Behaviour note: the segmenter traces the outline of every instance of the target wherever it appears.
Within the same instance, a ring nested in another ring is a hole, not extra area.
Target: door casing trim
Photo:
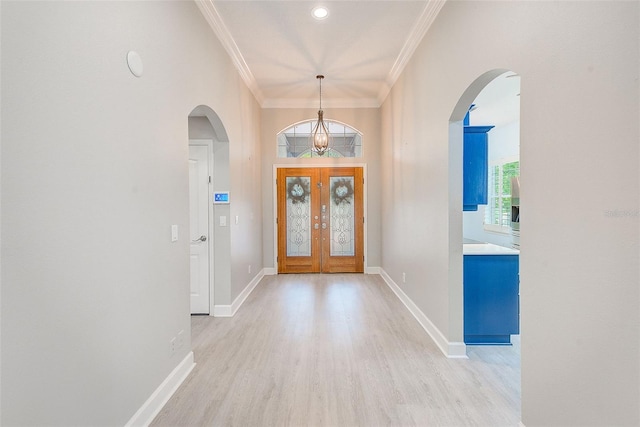
[[[213,242],[214,218],[212,194],[213,183],[211,180],[208,185],[208,233],[207,240],[208,238],[209,255],[208,259],[209,265],[209,278],[208,282],[209,286],[209,317],[214,315],[215,300],[214,289],[214,258],[215,256]],[[208,171],[209,175],[213,180],[213,165],[214,160],[213,145],[214,141],[211,139],[189,139],[189,145],[198,146],[208,146]]]
[[[283,168],[338,168],[361,167],[363,170],[363,211],[364,217],[363,238],[364,270],[366,274],[368,266],[368,247],[367,243],[368,227],[368,201],[367,192],[368,176],[367,163],[349,163],[327,164],[321,164],[306,162],[304,163],[283,163],[273,164],[272,175],[272,195],[273,217],[272,225],[273,229],[273,269],[277,275],[278,265],[277,259],[278,253],[278,237],[277,210],[278,206],[277,195],[277,186],[276,182],[278,169]],[[267,270],[273,271],[266,267],[264,268]]]

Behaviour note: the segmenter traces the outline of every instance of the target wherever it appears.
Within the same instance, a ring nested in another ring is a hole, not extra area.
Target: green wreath
[[[287,189],[287,197],[291,200],[293,204],[300,203],[305,203],[309,194],[310,190],[309,183],[304,181],[300,177],[296,177],[291,179],[288,184]]]
[[[331,193],[332,197],[335,204],[339,205],[343,203],[350,204],[353,197],[354,192],[352,184],[351,179],[340,179],[332,182]]]

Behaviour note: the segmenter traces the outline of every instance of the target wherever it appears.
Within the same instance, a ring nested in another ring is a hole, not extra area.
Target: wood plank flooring
[[[447,359],[379,276],[358,274],[330,274],[265,276],[233,318],[192,317],[192,343],[197,365],[187,379],[154,420],[153,426],[492,426],[517,426],[520,418],[520,373],[519,340],[511,347],[468,347],[469,359]]]

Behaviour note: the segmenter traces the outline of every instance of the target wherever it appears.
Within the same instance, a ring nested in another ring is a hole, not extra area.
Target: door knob
[[[194,242],[205,242],[207,239],[208,238],[204,235],[203,235],[199,238],[191,241]]]
[[[323,223],[322,225],[322,229],[326,229],[327,226],[326,223]]]
[[[319,224],[317,223],[315,223],[314,227],[316,230],[319,229]]]

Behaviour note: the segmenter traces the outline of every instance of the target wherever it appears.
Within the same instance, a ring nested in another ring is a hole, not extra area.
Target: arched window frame
[[[276,140],[277,158],[308,158],[333,157],[362,158],[363,140],[363,134],[353,126],[336,120],[328,119],[324,121],[329,130],[330,136],[329,148],[323,156],[320,156],[312,150],[311,146],[310,137],[312,131],[318,119],[308,119],[289,125],[278,133]]]

